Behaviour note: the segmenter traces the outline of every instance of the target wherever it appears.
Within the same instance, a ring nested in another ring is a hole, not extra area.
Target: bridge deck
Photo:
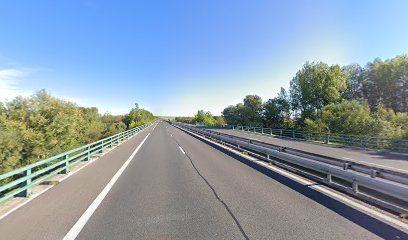
[[[408,171],[408,154],[389,153],[385,152],[365,150],[361,149],[355,149],[333,145],[329,145],[302,141],[298,141],[277,137],[265,136],[249,132],[225,129],[211,129],[215,131],[245,138],[258,140],[263,142],[291,148],[313,153],[330,157],[332,157],[353,162],[362,162]]]
[[[133,159],[80,232],[77,239],[271,239],[372,239],[404,237],[404,233],[361,212],[295,181],[266,169],[262,170],[250,161],[221,151],[182,131],[165,123],[161,123],[154,129],[150,127],[130,140],[8,216],[0,222],[0,235],[2,239],[62,239],[148,133],[151,133]]]

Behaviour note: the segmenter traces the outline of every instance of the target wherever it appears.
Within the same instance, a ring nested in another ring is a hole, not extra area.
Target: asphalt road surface
[[[166,123],[161,122],[154,129],[150,127],[55,187],[46,192],[5,218],[0,223],[0,239],[62,239],[87,209],[113,176],[146,136],[151,133],[124,171],[80,231],[77,239],[382,239],[407,239],[407,234],[301,184],[263,168],[245,159],[214,147]]]
[[[408,154],[403,154],[393,153],[350,148],[333,145],[329,145],[300,141],[296,141],[284,138],[267,136],[248,132],[226,129],[210,129],[217,132],[218,132],[260,141],[281,146],[318,154],[325,156],[337,158],[353,162],[362,162],[408,171]]]

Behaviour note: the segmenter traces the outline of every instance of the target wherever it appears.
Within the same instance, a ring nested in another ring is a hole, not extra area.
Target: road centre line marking
[[[66,240],[74,240],[79,234],[88,221],[101,203],[112,188],[116,182],[122,174],[134,157],[148,137],[149,137],[150,133],[143,139],[143,140],[130,156],[122,166],[116,173],[102,191],[95,199],[74,225],[65,236],[63,239]]]
[[[184,154],[185,154],[185,151],[179,146],[180,151]]]
[[[287,177],[295,181],[308,186],[313,189],[337,200],[349,206],[369,215],[374,216],[376,218],[386,222],[387,223],[391,223],[405,230],[408,230],[408,224],[402,221],[400,221],[381,212],[363,205],[349,198],[343,196],[330,189],[318,185],[314,185],[313,186],[314,182],[310,181],[278,167],[267,165],[269,164],[255,158],[247,156],[236,150],[232,148],[227,147],[209,139],[204,138],[200,135],[190,132],[194,135],[211,142],[217,145],[222,148],[226,149],[239,155],[247,159],[265,167],[271,170]]]

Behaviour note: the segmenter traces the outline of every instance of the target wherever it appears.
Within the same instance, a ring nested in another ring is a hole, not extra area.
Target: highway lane
[[[268,136],[248,132],[226,129],[211,129],[211,130],[232,135],[261,141],[268,143],[300,150],[325,156],[337,158],[352,162],[364,162],[403,170],[408,171],[408,154],[403,154],[391,153],[383,152],[349,148],[331,145],[333,146],[302,141],[296,141],[288,139]]]
[[[62,239],[69,230],[105,186],[115,173],[123,164],[133,151],[153,128],[153,126],[151,126],[136,135],[74,174],[17,210],[0,221],[0,239],[9,240],[32,239],[49,239],[51,240]]]
[[[123,172],[79,233],[77,239],[382,239],[403,239],[408,237],[405,233],[294,181],[265,169],[258,167],[244,159],[218,149],[166,123],[160,123],[154,129],[150,127],[67,179],[0,221],[0,239],[62,239],[78,221],[91,204],[119,171],[125,163],[131,160]],[[133,158],[129,158],[140,145],[139,150]],[[145,143],[141,144],[149,133]]]
[[[404,233],[371,217],[298,183],[267,170],[261,170],[242,159],[219,150],[166,123],[160,123],[156,128],[81,231],[77,239],[379,239],[383,238],[392,239],[408,237]]]

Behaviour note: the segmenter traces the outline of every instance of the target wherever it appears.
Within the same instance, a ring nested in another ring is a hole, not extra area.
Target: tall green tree
[[[344,134],[357,135],[374,135],[376,123],[375,120],[371,115],[370,109],[367,102],[360,103],[355,100],[347,101],[349,100],[345,100],[339,103],[332,103],[327,105],[322,108],[320,118],[313,120],[307,118],[305,122],[306,124],[305,129],[309,131],[318,132],[323,132]]]
[[[144,109],[140,109],[138,104],[136,103],[134,108],[127,114],[124,116],[124,120],[123,120],[128,127],[128,128],[132,128],[146,124],[151,122],[155,120],[156,119],[154,115],[150,112]]]
[[[244,115],[243,113],[244,121],[243,125],[254,126],[262,126],[262,114],[263,106],[261,97],[257,95],[248,95],[244,98],[243,102],[244,108]]]
[[[71,102],[66,101],[50,96],[44,89],[31,96],[26,98],[21,97],[17,97],[11,101],[0,103],[0,173],[14,169],[46,158],[63,152],[88,143],[96,141],[107,135],[107,126],[102,120],[101,116],[96,108],[82,108]],[[124,123],[118,121],[119,128],[114,130],[123,130]]]
[[[408,55],[402,55],[389,60],[384,61],[378,58],[372,62],[367,64],[365,68],[366,74],[366,78],[364,82],[364,94],[372,109],[376,110],[376,107],[380,98],[383,102],[386,108],[390,108],[397,112],[408,112]]]
[[[264,110],[263,109],[264,126],[274,128],[292,128],[291,109],[290,103],[290,99],[285,89],[281,87],[281,90],[277,97],[268,100],[263,106]]]
[[[347,76],[347,82],[346,80],[347,85],[346,89],[342,92],[342,98],[346,99],[347,100],[356,100],[361,102],[365,98],[366,98],[364,91],[364,87],[365,73],[366,73],[362,67],[360,65],[356,64],[351,64],[344,67],[343,68]]]
[[[307,119],[305,118],[314,119],[317,117],[318,112],[322,107],[331,103],[335,103],[341,101],[341,92],[347,88],[347,76],[344,70],[337,65],[329,66],[327,64],[320,62],[316,63],[312,62],[312,63],[307,62],[296,74],[296,75],[292,80],[290,84],[290,93],[292,101],[292,106],[294,110],[300,112],[300,120]]]
[[[192,122],[192,123],[196,123],[206,125],[212,125],[216,123],[215,119],[214,118],[211,113],[212,112],[207,111],[206,113],[204,110],[199,110],[195,116],[193,117]]]
[[[234,125],[244,125],[247,123],[247,119],[245,115],[246,114],[245,107],[243,103],[239,103],[235,105],[236,106],[231,105],[226,108],[222,111],[222,115],[227,123],[227,124]]]

